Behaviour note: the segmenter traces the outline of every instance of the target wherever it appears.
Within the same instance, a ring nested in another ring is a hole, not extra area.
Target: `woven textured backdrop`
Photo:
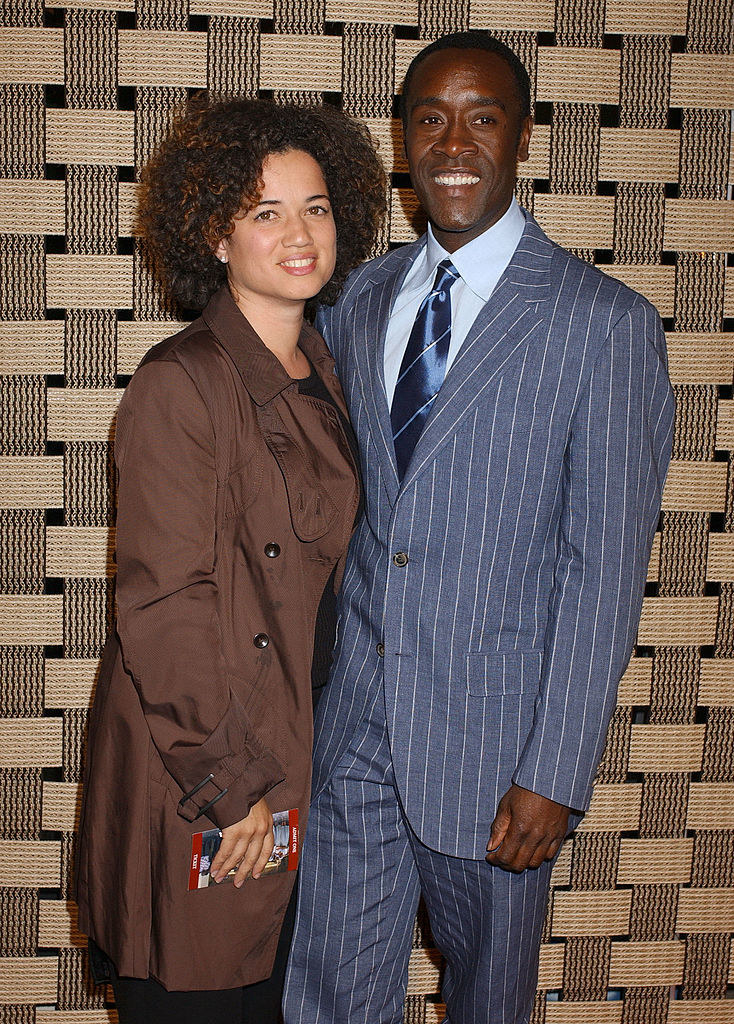
[[[176,329],[176,316],[151,277],[132,234],[138,172],[169,122],[171,110],[193,89],[339,102],[370,124],[392,176],[391,214],[383,245],[413,238],[416,213],[396,135],[394,92],[414,52],[443,31],[489,27],[518,50],[532,73],[537,125],[517,193],[553,237],[645,294],[664,316],[678,407],[676,441],[635,656],[625,677],[590,813],[559,859],[545,930],[534,1024],[732,1024],[734,1020],[732,937],[734,914],[734,267],[731,136],[734,78],[731,0],[378,0],[48,0],[5,0],[0,18],[0,90],[4,143],[0,186],[0,371],[2,375],[0,647],[3,681],[0,724],[0,1023],[91,1024],[115,1019],[108,992],[88,986],[84,948],[69,895],[86,717],[112,603],[114,497],[110,445],[120,392],[147,347]],[[439,960],[419,916],[405,1020],[438,1023]]]

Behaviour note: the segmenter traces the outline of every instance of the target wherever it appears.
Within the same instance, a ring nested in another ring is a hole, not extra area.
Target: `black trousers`
[[[120,1024],[226,1024],[280,1024],[281,1018],[280,1010],[285,973],[295,917],[296,891],[295,887],[286,913],[278,944],[273,972],[269,978],[251,985],[224,990],[202,991],[168,991],[153,978],[141,979],[119,976],[113,964],[105,954],[90,942],[90,964],[95,981],[112,983]]]

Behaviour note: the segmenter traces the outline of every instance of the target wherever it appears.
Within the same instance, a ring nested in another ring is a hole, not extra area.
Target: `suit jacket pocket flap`
[[[466,656],[467,673],[466,680],[467,692],[474,696],[500,696],[525,693],[537,693],[540,677],[542,649],[532,650],[515,650],[502,653],[497,652],[485,653],[471,653]]]

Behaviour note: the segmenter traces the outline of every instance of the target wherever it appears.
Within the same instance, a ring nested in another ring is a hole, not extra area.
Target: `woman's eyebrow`
[[[256,207],[269,205],[270,206],[282,204],[282,200],[276,199],[262,199],[256,205]],[[324,199],[329,200],[329,196],[326,194],[316,194],[306,198],[304,202],[311,202],[317,199]]]

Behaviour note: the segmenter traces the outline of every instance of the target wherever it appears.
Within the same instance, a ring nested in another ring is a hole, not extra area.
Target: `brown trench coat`
[[[104,654],[90,725],[77,870],[79,924],[112,959],[121,975],[157,978],[168,990],[217,989],[249,984],[269,975],[295,872],[250,879],[237,891],[231,882],[187,892],[192,833],[237,822],[265,794],[271,811],[298,807],[302,832],[306,822],[311,776],[312,717],[310,672],[316,611],[329,575],[345,553],[358,503],[357,473],[338,414],[325,401],[302,395],[223,288],[190,327],[150,350],[125,392],[118,415],[116,457],[119,476],[117,535],[117,623]],[[319,334],[304,324],[300,343],[342,411],[346,409],[332,360]],[[179,800],[211,772],[215,779],[180,807]],[[227,794],[196,820],[197,812],[225,786]]]

